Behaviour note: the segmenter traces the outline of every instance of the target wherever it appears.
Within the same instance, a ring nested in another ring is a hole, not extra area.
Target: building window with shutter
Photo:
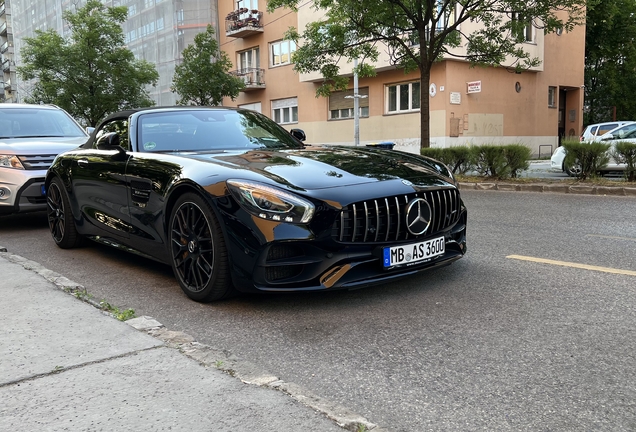
[[[272,107],[272,119],[277,123],[281,124],[298,123],[298,106],[297,97],[289,98],[271,101]]]
[[[329,120],[350,119],[354,117],[354,90],[345,90],[347,91],[333,92],[329,97]],[[369,102],[368,97],[369,91],[368,87],[358,88],[358,95],[367,97],[359,97],[359,117],[369,117]]]

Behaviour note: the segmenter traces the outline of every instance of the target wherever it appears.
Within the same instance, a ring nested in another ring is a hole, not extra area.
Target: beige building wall
[[[582,25],[570,33],[544,35],[541,30],[536,29],[534,41],[524,47],[543,61],[539,67],[520,73],[505,67],[492,68],[472,67],[466,62],[450,59],[437,63],[431,72],[431,82],[435,91],[430,93],[430,125],[431,145],[435,147],[465,145],[522,143],[530,147],[535,154],[548,155],[559,143],[559,135],[578,135],[582,127],[581,118],[583,100],[584,42],[585,29]],[[322,77],[316,73],[300,75],[294,72],[292,64],[274,67],[270,65],[269,43],[280,40],[289,27],[303,28],[305,24],[320,18],[307,4],[296,13],[281,8],[270,14],[263,12],[261,33],[242,38],[227,37],[222,24],[220,31],[221,47],[237,63],[236,53],[257,46],[260,50],[260,67],[264,69],[265,87],[244,92],[234,101],[226,99],[223,104],[230,106],[260,103],[261,112],[273,118],[272,101],[293,97],[298,99],[298,122],[284,125],[288,129],[294,127],[304,129],[310,143],[353,145],[354,136],[354,119],[329,120],[329,99],[314,95]],[[407,74],[390,65],[387,55],[381,55],[376,65],[377,77],[359,79],[359,88],[368,88],[369,115],[360,119],[360,144],[388,141],[396,142],[396,149],[418,153],[420,144],[420,128],[419,111],[400,114],[386,114],[386,85],[419,81],[419,72]],[[219,15],[221,21],[237,4],[231,0],[220,0]],[[480,93],[468,93],[467,82],[480,82]],[[342,63],[343,75],[351,75],[352,64]],[[554,87],[553,106],[549,106],[549,87]],[[259,9],[264,11],[266,5],[260,0]],[[349,88],[354,88],[352,78]]]

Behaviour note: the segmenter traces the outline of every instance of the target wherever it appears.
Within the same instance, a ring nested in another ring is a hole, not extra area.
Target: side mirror
[[[97,141],[96,145],[97,149],[104,150],[118,150],[125,153],[125,151],[120,145],[120,136],[116,132],[112,132],[104,135],[100,137]]]
[[[300,141],[305,141],[306,139],[306,135],[304,131],[300,129],[296,129],[296,128],[290,130],[290,134]]]
[[[88,135],[91,135],[95,129],[94,127],[86,127],[86,131]]]

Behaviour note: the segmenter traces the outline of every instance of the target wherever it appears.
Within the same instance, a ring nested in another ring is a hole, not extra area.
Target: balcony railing
[[[11,67],[11,60],[9,59],[5,59],[2,63],[2,68],[4,72],[9,72]]]
[[[265,89],[264,73],[264,69],[254,68],[245,68],[230,72],[231,74],[244,80],[245,86],[242,91],[248,91],[261,89]]]
[[[7,23],[6,21],[0,25],[0,35],[6,35],[7,31]]]
[[[226,27],[226,36],[230,37],[243,38],[259,33],[263,33],[263,27],[261,22],[263,13],[257,10],[249,10],[245,8],[242,8],[231,12],[227,15],[225,23]]]
[[[9,79],[4,82],[4,89],[6,90],[10,90],[11,88],[11,80]]]
[[[9,43],[8,41],[4,43],[0,46],[0,53],[5,53],[9,48]]]
[[[6,11],[6,7],[4,1],[0,6],[0,16],[4,15]]]

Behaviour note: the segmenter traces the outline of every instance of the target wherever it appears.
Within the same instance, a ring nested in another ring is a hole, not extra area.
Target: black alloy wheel
[[[67,249],[74,248],[82,244],[83,238],[77,231],[70,208],[69,198],[61,180],[56,176],[48,186],[46,191],[47,209],[48,222],[52,237],[55,242],[60,248]]]
[[[218,222],[210,206],[198,195],[194,193],[188,193],[180,197],[173,209],[170,220],[170,253],[173,270],[178,281],[185,294],[193,300],[201,302],[207,302],[225,298],[235,293],[230,280],[228,259],[224,239]]]

